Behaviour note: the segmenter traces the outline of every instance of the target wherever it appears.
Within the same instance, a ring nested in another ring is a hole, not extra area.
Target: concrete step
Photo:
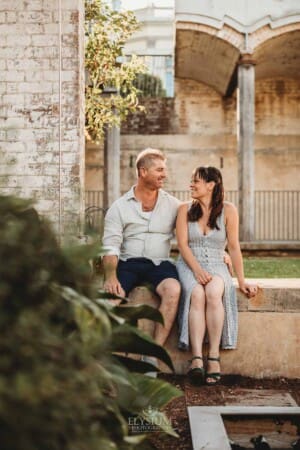
[[[279,377],[300,378],[300,341],[299,337],[300,323],[300,279],[260,279],[256,280],[249,280],[257,283],[260,287],[257,295],[250,300],[237,289],[239,317],[239,327],[238,348],[234,350],[221,350],[221,357],[222,373],[248,376],[258,378],[274,378]],[[190,352],[185,352],[177,349],[178,333],[177,327],[175,323],[165,346],[171,356],[177,375],[186,373],[188,366],[188,361],[191,357]],[[129,296],[133,304],[148,304],[154,307],[159,307],[159,298],[145,287],[136,287]],[[154,326],[153,322],[146,320],[141,320],[139,326],[148,333],[152,335]],[[162,363],[160,367],[165,373],[170,370]]]

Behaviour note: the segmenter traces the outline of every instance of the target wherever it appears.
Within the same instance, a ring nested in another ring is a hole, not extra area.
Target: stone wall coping
[[[260,287],[264,289],[268,288],[281,289],[300,289],[300,278],[268,278],[270,279],[264,278],[246,278],[247,282],[256,284]],[[237,286],[237,282],[236,278],[232,278],[234,283],[236,287]]]
[[[239,312],[273,312],[280,313],[284,312],[295,313],[300,313],[300,278],[268,279],[246,279],[250,283],[258,284],[258,292],[255,297],[248,299],[238,288],[237,280],[234,277],[233,282],[236,287],[237,291],[238,308]]]

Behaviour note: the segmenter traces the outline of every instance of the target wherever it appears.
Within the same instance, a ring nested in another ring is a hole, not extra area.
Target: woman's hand
[[[199,284],[206,285],[212,279],[212,275],[207,272],[204,270],[200,268],[195,271],[194,270],[194,274],[195,278]]]
[[[258,290],[258,286],[253,284],[245,283],[239,285],[239,289],[249,298],[253,297],[257,294]]]
[[[224,253],[224,261],[227,266],[228,269],[231,276],[235,275],[234,274],[232,262],[231,258],[227,252],[225,250]]]

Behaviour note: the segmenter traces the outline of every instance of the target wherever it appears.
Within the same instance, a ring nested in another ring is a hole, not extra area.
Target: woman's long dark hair
[[[217,219],[221,213],[223,208],[224,197],[224,193],[223,182],[221,172],[217,168],[213,167],[206,167],[200,166],[195,169],[193,173],[193,179],[202,179],[206,182],[214,181],[215,185],[213,190],[211,204],[211,211],[208,222],[208,226],[212,229],[217,228],[219,231],[219,227],[217,224]],[[194,222],[199,220],[202,217],[203,213],[201,205],[198,201],[194,201],[188,211],[188,221]]]

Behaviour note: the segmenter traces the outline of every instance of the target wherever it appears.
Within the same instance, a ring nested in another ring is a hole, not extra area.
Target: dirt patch
[[[158,450],[192,450],[192,444],[187,411],[187,406],[197,405],[198,406],[220,406],[232,404],[232,398],[236,396],[241,395],[244,389],[259,389],[264,390],[268,389],[289,393],[299,406],[300,404],[300,380],[294,380],[282,378],[278,379],[255,379],[238,376],[223,376],[221,385],[215,386],[202,386],[196,387],[190,384],[185,376],[176,376],[164,374],[159,377],[174,385],[184,392],[184,396],[173,400],[164,410],[171,421],[173,426],[179,435],[179,438],[175,438],[153,434],[150,438],[152,448]]]

